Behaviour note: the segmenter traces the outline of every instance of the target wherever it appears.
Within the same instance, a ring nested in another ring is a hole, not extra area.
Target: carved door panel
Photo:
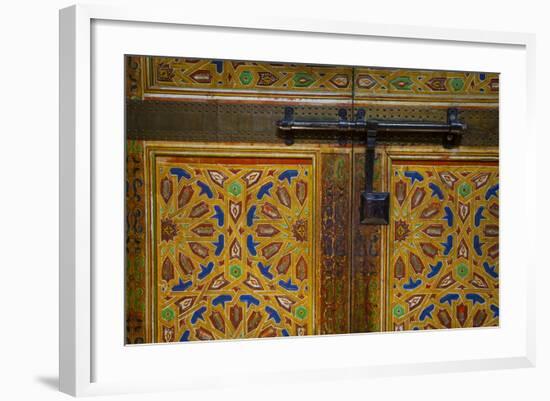
[[[274,155],[261,148],[237,147],[225,152],[214,149],[208,151],[149,146],[147,151],[151,174],[150,186],[152,195],[149,208],[154,229],[150,238],[152,275],[152,337],[156,342],[298,335],[314,334],[315,330],[317,238],[316,173],[317,154],[313,152],[286,152]]]
[[[128,189],[127,195],[128,235],[128,328],[129,342],[159,342],[276,336],[343,333],[350,332],[351,260],[351,148],[307,145],[290,148],[283,146],[227,145],[168,142],[128,141]],[[145,274],[137,274],[138,268],[143,261]]]
[[[223,147],[197,143],[129,141],[128,242],[128,267],[144,264],[146,275],[129,275],[127,301],[133,310],[128,315],[129,336],[134,335],[132,342],[159,342],[420,329],[489,326],[498,325],[498,160],[496,149],[462,149],[451,154],[437,147],[408,148],[385,146],[377,148],[374,172],[374,191],[390,191],[390,223],[386,226],[360,224],[359,197],[364,184],[364,150],[358,146],[331,147],[322,145],[285,146],[234,145]]]
[[[385,330],[405,330],[491,326],[497,326],[499,314],[499,283],[498,278],[499,252],[498,229],[499,203],[498,193],[499,185],[498,154],[496,149],[472,149],[464,148],[452,153],[430,149],[387,148],[385,152],[384,183],[391,193],[390,224],[385,228],[384,263],[382,297],[384,301],[382,316]]]

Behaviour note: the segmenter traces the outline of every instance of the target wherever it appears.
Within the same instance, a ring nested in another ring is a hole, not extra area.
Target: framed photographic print
[[[522,187],[528,179],[533,135],[527,125],[532,84],[532,37],[528,35],[360,24],[268,19],[259,22],[206,20],[183,14],[78,6],[61,11],[61,147],[60,378],[62,391],[75,395],[154,390],[200,389],[207,381],[230,387],[236,384],[224,372],[239,368],[247,381],[314,380],[318,377],[370,377],[383,370],[389,374],[530,366],[534,358],[533,320],[530,314],[531,260],[528,241],[517,228],[531,224],[534,211]],[[512,133],[523,132],[521,147]]]

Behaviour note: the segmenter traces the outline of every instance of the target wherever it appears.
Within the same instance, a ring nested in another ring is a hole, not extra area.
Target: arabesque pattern
[[[126,160],[125,207],[126,217],[125,221],[126,241],[125,281],[126,335],[126,343],[135,344],[147,342],[147,329],[149,325],[146,312],[147,308],[146,279],[147,274],[146,265],[146,251],[145,200],[145,175],[143,151],[143,142],[128,140],[126,144]]]
[[[388,309],[386,314],[389,330],[399,330],[493,326],[499,323],[499,231],[498,162],[432,161],[425,162],[394,161],[390,173],[391,211],[389,255],[389,263],[387,275]]]
[[[312,158],[243,158],[158,156],[155,163],[154,244],[156,267],[154,275],[156,296],[156,341],[163,342],[299,335],[314,334],[314,265],[313,186],[314,182]]]
[[[240,100],[266,100],[287,102],[294,97],[298,101],[322,99],[326,103],[340,104],[353,101],[362,103],[377,100],[427,102],[446,102],[467,104],[498,103],[499,83],[499,74],[486,72],[468,72],[365,67],[248,61],[187,58],[183,57],[133,57],[128,69],[128,80],[131,84],[128,91],[131,97],[143,95],[150,98],[158,98],[209,96],[214,96],[222,102],[229,97],[236,97]],[[140,73],[144,82],[140,85],[135,82]]]

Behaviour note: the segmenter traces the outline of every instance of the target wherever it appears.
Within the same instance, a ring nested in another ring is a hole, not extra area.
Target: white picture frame
[[[535,366],[534,299],[534,253],[527,251],[522,257],[510,245],[515,241],[523,241],[527,250],[534,246],[505,228],[526,224],[534,231],[536,208],[528,203],[526,191],[511,191],[513,184],[532,185],[535,178],[526,172],[535,170],[535,135],[531,126],[534,96],[534,34],[462,30],[303,19],[251,18],[244,16],[239,20],[156,8],[115,8],[103,5],[77,5],[60,11],[60,390],[74,396],[144,391],[200,389],[215,381],[217,386],[235,386],[219,372],[232,367],[222,361],[231,360],[244,369],[247,364],[268,354],[274,366],[251,369],[248,379],[260,384],[266,371],[284,381],[375,377],[381,375],[398,375],[414,368],[417,373],[446,372]],[[501,173],[502,181],[501,300],[503,313],[500,329],[450,330],[415,333],[318,336],[300,339],[235,341],[203,344],[126,347],[120,333],[123,329],[122,246],[123,224],[119,219],[123,200],[123,128],[123,88],[111,73],[121,75],[122,53],[175,55],[182,51],[174,40],[159,41],[175,32],[189,37],[201,35],[214,44],[218,33],[233,38],[262,39],[263,46],[248,48],[224,46],[212,51],[204,43],[190,44],[185,55],[222,58],[318,62],[330,62],[329,56],[305,51],[283,53],[285,40],[319,46],[319,41],[336,46],[333,58],[345,64],[374,65],[364,61],[365,53],[354,49],[383,49],[401,45],[402,55],[389,54],[389,50],[374,52],[383,66],[440,69],[456,69],[495,66],[491,71],[501,72]],[[204,368],[199,361],[208,361],[222,353],[219,369],[185,371],[185,378],[148,372],[141,366],[177,366],[169,359],[178,354]],[[289,370],[280,354],[283,348],[304,357]],[[415,49],[421,51],[438,48],[441,60],[410,57]],[[403,354],[347,352],[375,347],[381,349],[391,344]],[[425,347],[450,341],[460,344],[455,350],[439,349],[430,354]],[[525,132],[522,138],[526,148],[515,148],[509,132]],[[452,52],[468,54],[469,61],[452,60]],[[112,265],[114,283],[103,273],[106,265]],[[111,234],[106,231],[108,221],[120,221]],[[113,236],[110,246],[100,233]],[[492,50],[491,60],[483,60],[488,48]],[[416,351],[409,348],[413,341],[421,346]],[[519,272],[506,266],[522,266]],[[120,134],[105,135],[107,129]],[[119,95],[107,96],[108,90]],[[105,110],[113,115],[106,118]]]

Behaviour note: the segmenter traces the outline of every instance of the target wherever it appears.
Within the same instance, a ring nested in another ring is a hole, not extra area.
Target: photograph
[[[284,62],[125,54],[125,183],[125,244],[125,345],[138,344],[444,329],[470,329],[499,326],[499,73],[487,71],[448,71],[380,66],[325,65]]]
[[[544,76],[550,69],[550,26],[543,2],[528,4],[466,0],[449,4],[434,0],[372,2],[343,0],[327,4],[308,0],[183,2],[179,0],[31,0],[2,6],[2,118],[2,285],[3,327],[0,344],[1,400],[56,401],[83,397],[111,401],[208,400],[309,401],[370,399],[415,401],[540,400],[548,398],[550,320],[545,316],[550,278],[545,252],[550,224],[545,161],[550,151]]]

